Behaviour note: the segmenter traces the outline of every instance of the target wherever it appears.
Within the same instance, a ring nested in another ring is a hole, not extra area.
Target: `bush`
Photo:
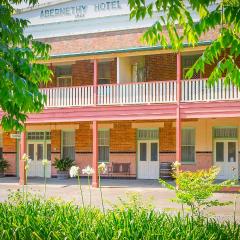
[[[0,159],[0,172],[3,171],[5,171],[10,165],[5,159],[1,158]]]
[[[55,158],[55,161],[53,165],[54,166],[60,171],[67,171],[73,166],[74,162],[74,160],[73,160],[68,157],[64,158],[59,159]]]
[[[116,239],[151,239],[155,240],[160,239],[193,240],[212,239],[210,240],[221,239],[228,240],[240,239],[240,224],[232,224],[228,222],[220,223],[213,219],[208,219],[201,217],[191,217],[187,216],[183,217],[179,215],[173,216],[155,211],[151,208],[138,205],[136,201],[129,204],[124,203],[104,214],[98,209],[94,208],[82,208],[71,203],[67,203],[55,200],[43,200],[37,197],[28,197],[28,202],[22,202],[21,197],[21,192],[6,202],[0,203],[0,238],[6,240],[19,239],[23,240],[52,239],[101,239],[105,240]]]

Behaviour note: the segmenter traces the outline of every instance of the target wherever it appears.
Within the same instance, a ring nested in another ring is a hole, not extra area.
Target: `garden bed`
[[[199,239],[221,239],[228,240],[240,239],[240,224],[227,222],[221,223],[213,219],[209,219],[202,217],[181,216],[180,214],[173,216],[166,213],[160,213],[150,207],[143,206],[137,202],[123,203],[108,211],[104,214],[99,209],[93,208],[83,208],[70,203],[65,203],[58,200],[46,200],[36,197],[29,197],[22,202],[21,192],[14,196],[8,202],[0,203],[0,238],[6,240],[19,239],[23,240],[46,239],[102,239],[151,239],[155,240],[160,239],[194,240]]]

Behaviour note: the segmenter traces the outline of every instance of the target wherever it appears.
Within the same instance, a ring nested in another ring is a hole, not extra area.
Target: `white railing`
[[[98,97],[98,101],[97,105],[116,105],[139,104],[169,103],[176,103],[176,91],[177,86],[176,81],[157,81],[155,82],[134,83],[118,84],[114,84],[98,85],[97,89]],[[213,86],[209,87],[205,79],[198,80],[182,80],[182,102],[215,101],[236,100],[240,100],[240,92],[236,87],[231,84],[225,86],[223,78],[217,82]],[[46,107],[63,107],[86,106],[94,106],[94,86],[84,86],[76,87],[47,88],[41,90],[47,97]]]
[[[98,85],[98,105],[112,105],[135,104],[139,104],[162,103],[172,103],[176,101],[176,81],[165,81],[160,82],[155,82],[133,83],[122,84],[110,85]]]
[[[93,86],[83,86],[79,87],[67,87],[53,88],[49,88],[41,89],[42,93],[44,93],[47,97],[46,107],[61,107],[82,106],[89,106],[93,105]]]
[[[186,102],[207,101],[214,101],[235,100],[240,100],[240,91],[231,83],[227,85],[224,84],[224,79],[221,79],[213,85],[212,86],[208,86],[206,79],[198,79],[194,80],[182,80],[182,102]]]

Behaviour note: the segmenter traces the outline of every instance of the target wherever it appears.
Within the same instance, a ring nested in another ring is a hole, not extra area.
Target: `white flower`
[[[182,164],[178,161],[176,161],[173,163],[173,167],[176,169],[180,169],[179,168],[181,165]]]
[[[70,169],[69,173],[71,178],[78,176],[79,171],[79,167],[75,166],[72,166]]]
[[[106,164],[105,163],[101,163],[98,167],[99,174],[100,173],[104,173],[102,174],[106,173],[107,169]]]
[[[24,161],[28,161],[29,157],[25,152],[22,157],[23,162]]]
[[[92,175],[94,172],[93,168],[92,168],[89,166],[86,167],[86,168],[82,170],[82,172],[83,174]]]
[[[42,164],[43,166],[47,166],[49,162],[47,159],[43,159],[42,162]]]

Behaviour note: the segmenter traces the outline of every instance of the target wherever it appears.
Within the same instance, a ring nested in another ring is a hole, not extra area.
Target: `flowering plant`
[[[43,158],[42,163],[43,166],[47,166],[49,163],[50,162],[46,159],[44,159]]]
[[[72,166],[70,169],[69,173],[71,178],[76,177],[79,175],[79,167],[75,166]]]
[[[102,164],[99,164],[98,168],[98,172],[101,174],[102,172],[102,174],[106,173],[107,169],[106,164],[104,163],[100,163]]]
[[[82,169],[82,173],[85,174],[89,175],[88,176],[93,174],[94,172],[93,168],[92,168],[89,166],[85,167],[87,168]]]

